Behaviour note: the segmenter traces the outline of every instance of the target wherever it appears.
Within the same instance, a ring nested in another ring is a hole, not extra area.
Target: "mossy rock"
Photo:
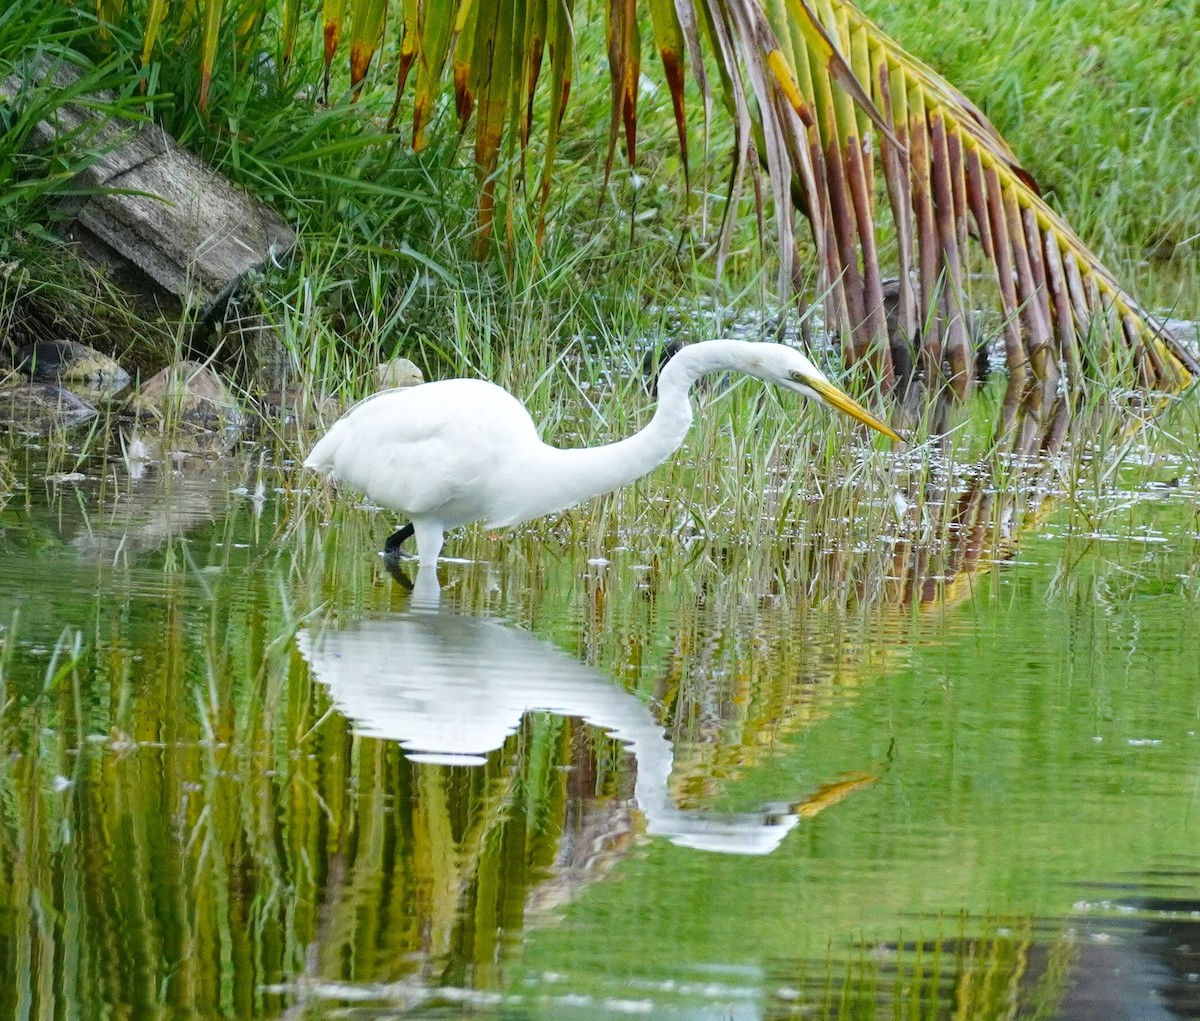
[[[130,376],[114,359],[86,345],[71,341],[45,341],[26,345],[17,354],[16,367],[35,382],[54,383],[65,386],[89,399],[113,397],[129,384]]]
[[[0,426],[19,432],[45,435],[85,423],[96,417],[98,413],[95,407],[67,389],[44,383],[0,387]]]

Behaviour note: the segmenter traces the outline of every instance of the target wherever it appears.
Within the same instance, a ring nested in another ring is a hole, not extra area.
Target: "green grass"
[[[191,105],[193,53],[184,46],[154,68],[145,111],[295,223],[303,239],[289,266],[265,273],[251,298],[278,329],[300,405],[316,406],[325,391],[350,401],[367,392],[374,364],[399,353],[415,359],[430,378],[472,374],[494,379],[524,399],[549,440],[565,445],[604,443],[643,423],[652,403],[638,370],[641,354],[666,339],[698,340],[787,312],[768,300],[770,272],[761,265],[747,198],[727,276],[717,282],[707,261],[696,193],[719,190],[720,155],[729,142],[719,121],[710,147],[718,158],[708,178],[697,171],[686,216],[667,96],[661,89],[644,97],[639,182],[619,162],[605,202],[598,195],[596,145],[607,131],[608,89],[603,76],[582,73],[567,117],[545,248],[535,248],[536,207],[519,187],[500,209],[496,242],[504,257],[472,259],[474,179],[469,149],[446,129],[420,154],[377,127],[390,101],[390,67],[380,65],[358,105],[336,96],[328,109],[316,103],[316,54],[305,49],[283,77],[267,66],[218,81],[209,123]],[[1183,145],[1142,150],[1139,166],[1110,157],[1131,150],[1129,117],[1114,123],[1113,104],[1132,102],[1128,87],[1062,95],[1042,80],[1093,37],[1118,82],[1139,68],[1147,97],[1178,121],[1193,112],[1182,89],[1191,56],[1162,57],[1168,23],[1157,13],[1124,41],[1112,42],[1116,15],[1070,4],[1051,46],[1031,41],[1050,15],[1036,4],[980,9],[943,2],[921,22],[909,5],[871,4],[868,9],[901,41],[949,74],[994,117],[1083,234],[1109,248],[1121,267],[1156,275],[1150,291],[1162,305],[1176,305],[1170,289],[1194,272],[1186,235],[1196,227],[1195,190],[1178,187],[1195,154]],[[734,555],[761,529],[785,537],[813,515],[815,494],[828,493],[821,520],[795,539],[799,547],[837,520],[858,522],[866,543],[888,532],[896,511],[873,491],[889,459],[844,443],[845,423],[770,396],[762,411],[756,383],[714,399],[682,453],[638,489],[565,516],[573,532],[609,543],[630,534],[646,550],[686,530],[708,537],[698,546],[714,561]],[[26,200],[0,205],[0,251],[14,252],[32,236],[14,210],[39,229],[70,180],[40,176],[29,167],[14,180]],[[21,0],[20,10],[39,31],[0,21],[0,52],[19,53],[46,46],[70,53],[82,38],[45,0]],[[966,423],[947,443],[950,464],[994,459],[1005,447],[993,437],[994,397],[952,415]],[[42,288],[49,303],[67,283],[32,278],[34,262],[17,256],[21,271],[5,278],[0,315],[12,315]],[[111,113],[136,114],[143,108],[127,74],[107,66],[95,83],[119,86]],[[174,323],[152,337],[161,358],[183,354],[187,327]],[[920,451],[912,459],[913,497],[945,474]],[[1168,234],[1179,237],[1172,262],[1137,264],[1140,251]],[[1161,223],[1134,218],[1132,195],[1160,195]],[[314,432],[279,434],[277,455],[299,459]],[[1107,178],[1109,185],[1067,189],[1071,165]],[[26,129],[5,125],[2,152],[19,153]],[[47,469],[69,463],[71,453],[47,453]],[[916,435],[932,433],[933,412],[927,409]],[[581,45],[596,44],[597,26],[588,25]],[[714,231],[719,202],[709,206],[708,231]],[[540,165],[536,145],[525,163]],[[266,28],[259,47],[270,52]]]
[[[356,394],[376,359],[400,352],[416,359],[432,376],[512,361],[532,362],[534,379],[578,336],[628,350],[653,339],[655,330],[697,339],[725,330],[730,321],[777,314],[755,232],[752,200],[744,198],[727,276],[716,282],[705,250],[719,222],[724,169],[731,140],[722,116],[712,123],[710,168],[693,168],[692,195],[684,196],[669,100],[664,87],[641,96],[640,155],[636,178],[619,158],[608,194],[601,199],[599,180],[609,103],[600,27],[587,18],[579,25],[581,66],[564,127],[543,252],[533,242],[540,143],[505,167],[495,246],[502,256],[482,264],[473,262],[475,179],[469,145],[459,143],[450,106],[439,107],[431,146],[419,154],[379,129],[391,100],[390,50],[374,68],[361,101],[351,105],[335,86],[330,107],[317,103],[320,66],[315,33],[304,34],[294,63],[282,74],[272,61],[219,62],[208,121],[194,108],[196,53],[190,43],[165,51],[151,69],[147,99],[135,92],[132,62],[111,61],[88,82],[118,88],[111,114],[146,113],[280,213],[302,233],[301,249],[287,268],[269,272],[256,291],[269,318],[281,324],[295,375],[315,387]],[[1200,174],[1194,145],[1200,114],[1190,95],[1196,57],[1178,41],[1195,35],[1197,15],[1173,4],[1134,14],[1077,3],[909,5],[874,1],[866,9],[906,46],[946,73],[997,122],[1065,215],[1150,305],[1195,317],[1200,199],[1190,184]],[[0,315],[14,316],[39,294],[41,311],[70,292],[95,295],[73,318],[91,324],[121,301],[94,282],[80,290],[81,267],[43,257],[54,202],[68,186],[70,166],[50,176],[20,157],[28,126],[0,124],[0,154],[19,170],[0,200],[0,255],[21,267],[0,298]],[[95,43],[88,27],[44,0],[20,0],[0,22],[0,53],[72,52]],[[458,352],[461,295],[490,308],[494,330]],[[128,61],[139,45],[135,19],[107,44]],[[278,43],[268,22],[246,44],[246,52],[272,55]],[[703,150],[699,98],[690,92],[693,158]],[[140,357],[160,360],[173,346],[169,326]],[[715,321],[692,314],[702,303],[722,311]],[[653,54],[646,53],[645,71],[651,81],[660,73]],[[513,345],[513,352],[480,353],[488,345]]]
[[[107,119],[120,117],[144,122],[146,101],[135,89],[135,80],[118,60],[94,61],[83,52],[96,35],[89,13],[40,0],[13,0],[0,14],[0,337],[11,343],[64,338],[93,343],[136,365],[147,359],[161,359],[165,342],[163,325],[145,322],[130,300],[81,258],[57,233],[66,211],[86,200],[87,193],[75,176],[105,154],[94,135]],[[54,118],[63,105],[83,100],[98,118],[61,135],[46,148],[38,149],[31,144],[37,122]],[[80,68],[79,80],[68,89],[57,89],[46,75],[59,68]]]

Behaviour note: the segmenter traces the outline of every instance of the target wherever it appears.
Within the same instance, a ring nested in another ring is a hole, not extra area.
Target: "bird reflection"
[[[581,719],[621,741],[636,761],[634,796],[644,818],[646,832],[685,847],[737,854],[767,854],[776,848],[801,817],[808,817],[870,779],[831,786],[804,802],[766,806],[754,814],[679,809],[668,792],[674,749],[646,705],[606,677],[532,635],[497,620],[467,616],[427,606],[334,628],[301,631],[296,638],[301,653],[340,711],[352,721],[360,734],[399,742],[411,761],[459,766],[480,765],[516,731],[526,713],[541,711]],[[414,587],[414,594],[431,587],[421,571]]]

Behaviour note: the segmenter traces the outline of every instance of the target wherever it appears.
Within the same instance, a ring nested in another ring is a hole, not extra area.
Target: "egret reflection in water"
[[[600,673],[531,634],[494,619],[478,618],[428,607],[361,620],[340,628],[300,631],[297,645],[318,680],[327,687],[336,707],[353,722],[359,734],[400,742],[410,761],[459,766],[480,765],[516,731],[526,713],[543,712],[580,719],[619,740],[636,760],[635,800],[644,817],[646,832],[690,848],[740,854],[767,854],[776,848],[801,817],[809,817],[874,778],[863,776],[827,787],[803,802],[769,805],[752,814],[679,809],[669,791],[674,749],[647,706]]]

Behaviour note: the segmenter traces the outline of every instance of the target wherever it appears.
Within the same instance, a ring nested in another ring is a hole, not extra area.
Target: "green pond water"
[[[1194,422],[1178,414],[1140,433],[1118,461],[1095,459],[1081,482],[1052,454],[999,459],[1003,473],[926,472],[922,500],[888,496],[914,525],[903,540],[876,535],[847,550],[829,541],[773,570],[705,552],[656,560],[643,545],[571,531],[452,536],[436,602],[425,579],[395,578],[375,553],[394,520],[344,499],[333,505],[296,470],[248,446],[232,458],[128,465],[117,453],[76,462],[25,436],[1,441],[17,483],[0,514],[0,1010],[3,1018],[1013,1018],[1200,1018],[1200,574]]]

